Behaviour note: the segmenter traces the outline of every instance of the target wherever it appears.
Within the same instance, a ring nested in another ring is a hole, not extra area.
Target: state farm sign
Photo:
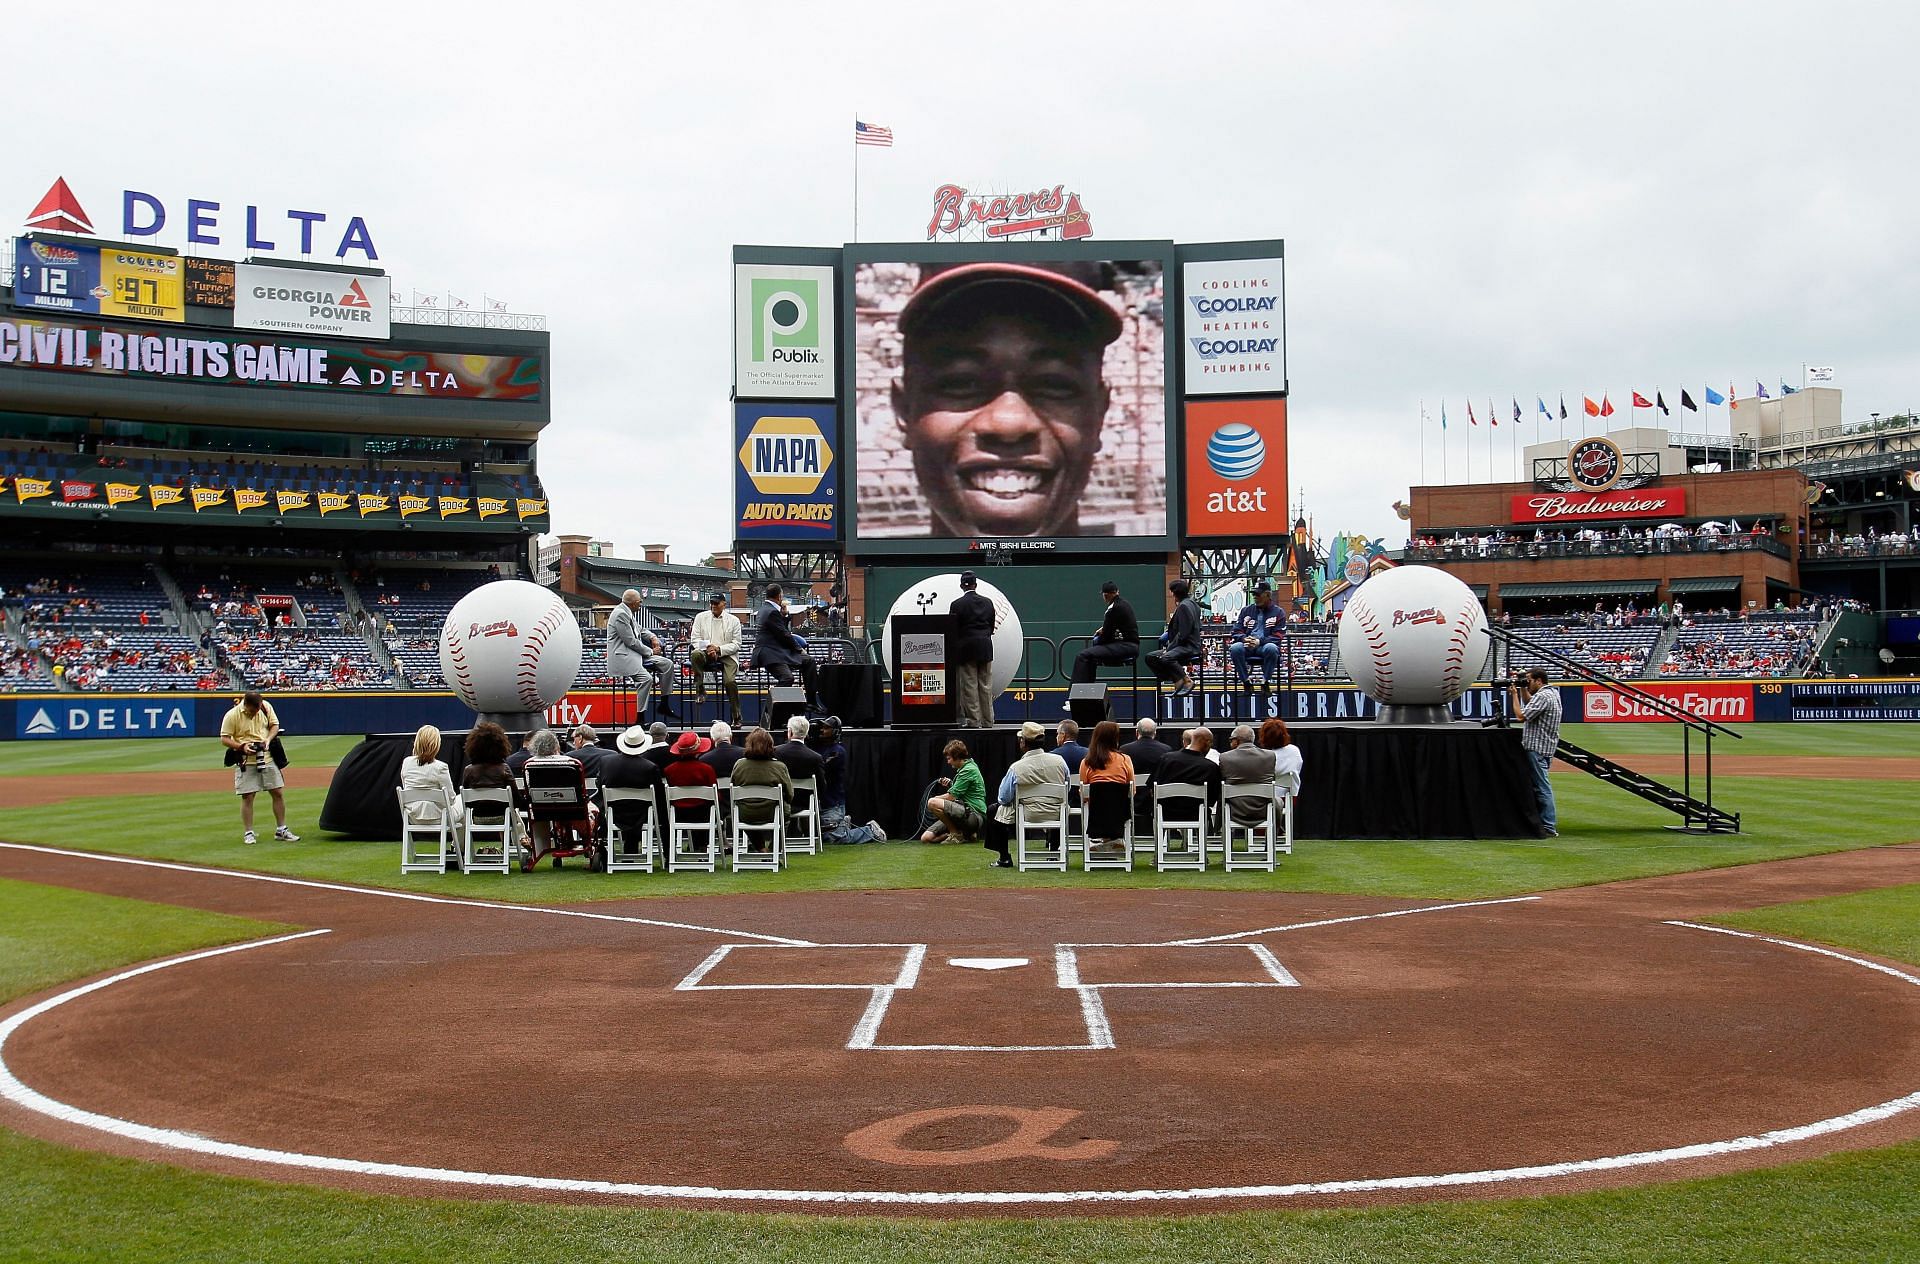
[[[1721,722],[1748,722],[1754,720],[1754,687],[1751,682],[1653,683],[1639,684],[1635,686],[1700,718]],[[1596,686],[1587,686],[1584,696],[1584,720],[1598,723],[1672,722],[1668,716],[1651,708],[1636,698]]]
[[[1683,516],[1685,512],[1685,489],[1611,491],[1599,493],[1545,493],[1512,496],[1512,521],[1516,523],[1554,522],[1579,522],[1592,520]]]

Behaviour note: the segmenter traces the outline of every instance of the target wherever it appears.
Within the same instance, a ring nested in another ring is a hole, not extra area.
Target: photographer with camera
[[[1522,743],[1528,755],[1542,820],[1550,836],[1558,836],[1556,803],[1549,775],[1552,760],[1558,745],[1562,706],[1558,691],[1549,685],[1547,672],[1537,667],[1513,678],[1510,688],[1512,711],[1522,719]]]
[[[272,757],[270,747],[280,728],[274,710],[257,691],[248,691],[223,719],[220,736],[234,766],[234,792],[242,799],[243,844],[251,845],[258,841],[253,826],[255,794],[263,790],[270,794],[277,827],[274,836],[277,841],[297,842],[300,838],[287,827],[282,774]]]

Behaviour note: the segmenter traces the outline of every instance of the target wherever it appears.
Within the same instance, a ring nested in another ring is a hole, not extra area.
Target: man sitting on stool
[[[1229,644],[1229,654],[1243,689],[1251,685],[1249,658],[1257,654],[1266,685],[1271,687],[1279,671],[1284,617],[1272,598],[1272,588],[1263,582],[1256,591],[1255,601],[1244,608],[1233,625],[1233,637]]]
[[[615,607],[607,622],[607,672],[616,683],[627,678],[635,678],[635,717],[643,711],[656,684],[662,684],[672,664],[664,655],[659,639],[642,625],[640,614],[642,605],[641,596],[637,590],[629,588],[623,593],[621,604]],[[663,693],[660,709],[661,715],[677,719]]]
[[[1161,648],[1146,655],[1148,665],[1158,681],[1175,685],[1173,696],[1178,697],[1191,693],[1194,687],[1186,665],[1202,658],[1203,649],[1199,627],[1199,609],[1189,598],[1192,587],[1184,580],[1175,580],[1168,585],[1176,604],[1160,637]]]
[[[1101,587],[1108,604],[1101,628],[1095,635],[1091,644],[1077,655],[1072,666],[1070,680],[1075,683],[1092,683],[1099,665],[1135,662],[1139,654],[1139,635],[1137,618],[1130,604],[1120,596],[1117,584],[1110,579]],[[1063,710],[1072,711],[1070,698],[1063,703]]]
[[[727,593],[716,591],[709,595],[708,610],[695,616],[692,624],[690,662],[694,675],[697,701],[704,702],[706,694],[705,672],[712,671],[720,672],[722,689],[729,705],[731,724],[737,728],[743,725],[737,682],[738,656],[741,643],[741,624],[727,610]]]
[[[766,601],[756,618],[756,644],[754,650],[754,665],[766,671],[779,686],[791,686],[797,668],[802,679],[808,710],[819,710],[816,666],[806,652],[806,640],[793,634],[790,617],[779,584],[769,584],[765,591]]]

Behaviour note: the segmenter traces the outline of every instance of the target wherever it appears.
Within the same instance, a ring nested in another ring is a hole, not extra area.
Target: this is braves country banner
[[[386,340],[390,335],[390,283],[387,277],[282,268],[243,263],[235,265],[234,324],[239,328]]]
[[[1661,518],[1682,516],[1686,513],[1684,488],[1654,490],[1645,489],[1596,493],[1543,493],[1514,495],[1511,502],[1512,521],[1516,523],[1556,522],[1579,523],[1601,519]]]

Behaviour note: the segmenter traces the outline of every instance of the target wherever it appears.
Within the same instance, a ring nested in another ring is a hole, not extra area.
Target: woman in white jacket
[[[440,731],[435,726],[425,725],[418,730],[414,740],[413,753],[403,760],[401,767],[401,788],[410,791],[425,791],[437,793],[448,806],[450,830],[459,830],[461,823],[462,805],[446,764],[438,759],[442,740]],[[408,813],[412,824],[431,827],[439,822],[439,813],[432,805],[421,803],[409,804]]]

